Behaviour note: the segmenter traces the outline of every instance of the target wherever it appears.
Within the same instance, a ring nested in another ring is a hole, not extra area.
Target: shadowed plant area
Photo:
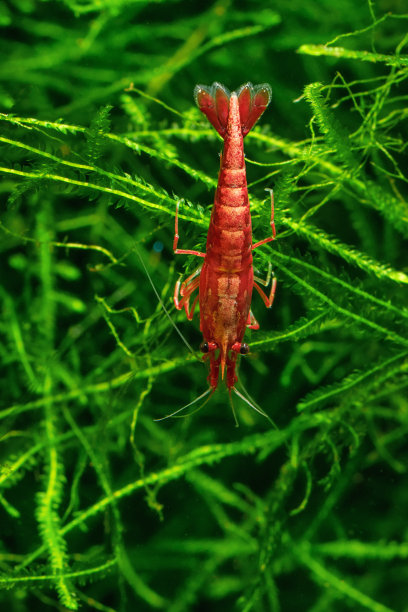
[[[1,368],[0,391],[0,608],[20,612],[60,609],[126,612],[130,610],[275,612],[291,610],[405,612],[408,599],[408,464],[407,151],[408,14],[402,1],[303,0],[190,2],[186,0],[12,1],[0,6],[0,237],[0,350]],[[271,264],[279,284],[271,311],[254,292],[252,310],[262,329],[244,334],[252,352],[240,358],[238,390],[269,415],[270,422],[233,394],[233,409],[224,382],[199,411],[204,398],[175,417],[160,421],[207,391],[207,364],[202,362],[198,312],[191,323],[173,305],[174,285],[198,267],[195,256],[173,255],[175,213],[179,205],[179,248],[204,251],[223,142],[193,103],[193,86],[219,81],[232,90],[249,81],[272,85],[272,102],[244,144],[255,243],[270,235],[270,189],[274,190],[277,239],[254,250],[255,276],[265,279]]]

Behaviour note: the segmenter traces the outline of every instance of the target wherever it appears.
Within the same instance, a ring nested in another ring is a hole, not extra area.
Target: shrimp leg
[[[179,238],[178,229],[178,217],[179,207],[179,203],[178,201],[176,206],[175,225],[175,232],[173,244],[173,250],[175,254],[189,254],[198,256],[204,258],[206,254],[198,251],[193,250],[189,250],[179,249],[177,247]]]
[[[273,303],[276,290],[277,281],[275,276],[270,262],[269,261],[268,272],[266,280],[262,279],[257,276],[254,276],[254,286],[260,295],[265,304],[267,308],[271,307]],[[272,280],[271,289],[268,297],[258,284],[259,283],[266,287],[270,284],[271,276]]]
[[[255,288],[258,292],[265,304],[266,308],[271,308],[272,305],[274,300],[276,290],[277,280],[275,276],[274,275],[272,282],[269,298],[265,293],[259,286],[256,282],[254,282],[254,286]]]
[[[277,282],[276,278],[271,270],[271,268],[269,265],[268,275],[266,281],[264,281],[260,278],[254,277],[254,287],[258,292],[265,304],[267,308],[271,307],[273,303],[275,295]],[[270,224],[272,232],[272,236],[265,239],[256,243],[252,246],[252,250],[263,244],[267,243],[274,240],[276,236],[276,230],[274,220],[274,197],[273,190],[270,190],[271,200],[271,215]],[[271,275],[273,276],[269,298],[257,283],[256,280],[265,286],[268,286],[270,281]]]
[[[271,215],[270,224],[272,232],[272,236],[271,236],[260,241],[252,245],[252,250],[253,250],[259,246],[274,240],[276,236],[276,231],[274,219],[274,198],[273,191],[272,189],[268,191],[270,191],[271,199]]]
[[[260,326],[253,314],[251,309],[249,313],[248,312],[248,317],[246,325],[249,329],[258,330]]]
[[[181,310],[184,306],[188,320],[192,320],[194,312],[198,299],[198,294],[196,297],[191,307],[189,305],[189,300],[194,291],[199,287],[200,279],[195,277],[198,277],[201,271],[201,265],[183,282],[179,279],[175,285],[174,298],[174,302],[176,309]],[[182,299],[178,299],[180,295]]]

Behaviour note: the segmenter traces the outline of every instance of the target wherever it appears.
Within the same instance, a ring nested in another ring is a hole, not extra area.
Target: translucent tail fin
[[[195,100],[199,108],[207,117],[210,122],[219,134],[224,137],[226,132],[229,112],[229,103],[231,95],[236,94],[238,99],[242,133],[244,138],[255,124],[269,104],[272,96],[272,92],[271,87],[267,84],[262,84],[254,86],[249,82],[243,85],[235,92],[230,93],[226,87],[218,82],[214,82],[211,86],[196,85],[194,91]]]

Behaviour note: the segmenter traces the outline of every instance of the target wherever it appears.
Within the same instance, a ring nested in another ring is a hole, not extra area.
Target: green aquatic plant
[[[407,18],[396,1],[360,3],[338,0],[335,11],[311,0],[266,4],[220,0],[205,8],[182,1],[73,1],[42,3],[20,0],[0,8],[1,50],[0,82],[1,212],[1,323],[0,600],[2,608],[21,612],[59,608],[110,611],[163,609],[173,612],[201,609],[253,611],[308,610],[403,612],[407,596],[408,550],[406,533],[408,400],[407,211]],[[160,421],[207,390],[207,372],[197,348],[201,341],[197,315],[191,324],[173,306],[174,285],[181,274],[194,271],[194,258],[173,256],[174,216],[178,205],[182,248],[203,250],[217,176],[220,142],[192,102],[193,85],[221,81],[232,90],[249,79],[272,84],[273,100],[262,121],[246,138],[247,170],[255,241],[269,233],[270,197],[266,190],[274,188],[277,240],[254,253],[257,275],[265,277],[271,262],[279,283],[274,308],[267,312],[255,295],[252,307],[262,329],[246,334],[252,353],[240,362],[241,388],[272,418],[274,425],[234,397],[240,428],[235,428],[227,391],[220,389],[201,410],[183,418]]]

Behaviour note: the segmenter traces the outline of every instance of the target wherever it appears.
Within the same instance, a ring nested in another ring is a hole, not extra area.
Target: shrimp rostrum
[[[230,391],[235,390],[237,356],[249,354],[249,347],[243,340],[246,328],[259,329],[258,324],[251,311],[252,294],[254,286],[268,309],[272,306],[277,281],[273,278],[269,295],[265,294],[254,277],[252,251],[259,246],[273,240],[275,236],[273,196],[271,191],[271,225],[272,235],[256,243],[252,242],[252,231],[244,155],[243,140],[260,117],[270,102],[272,93],[269,84],[254,85],[247,83],[231,93],[220,83],[215,82],[211,87],[196,85],[194,93],[197,105],[224,140],[218,180],[208,233],[205,253],[178,248],[178,207],[176,215],[174,245],[175,254],[192,254],[204,259],[202,266],[182,282],[178,281],[175,288],[174,301],[177,310],[184,308],[188,319],[192,319],[197,302],[200,307],[200,328],[204,337],[200,349],[211,364],[208,379],[211,392],[217,388],[220,373]]]

